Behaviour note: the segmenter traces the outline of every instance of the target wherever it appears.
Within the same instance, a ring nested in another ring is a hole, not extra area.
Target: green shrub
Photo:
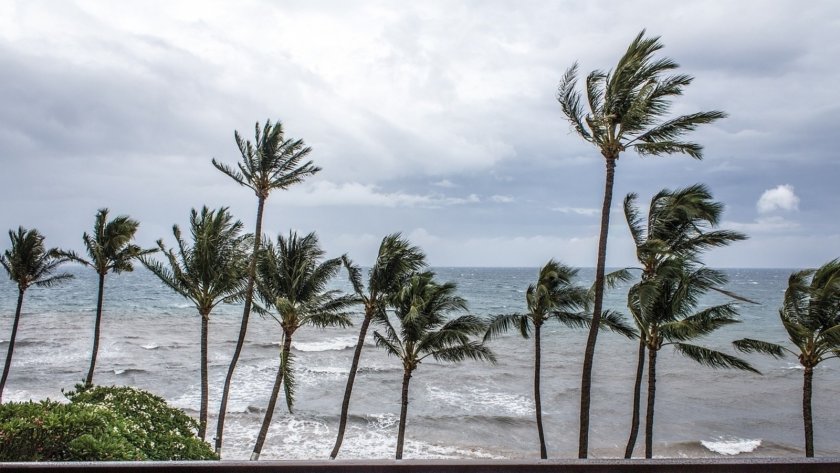
[[[63,404],[53,401],[0,404],[0,461],[80,461],[111,460],[199,460],[218,459],[209,445],[196,437],[197,423],[183,412],[167,405],[163,399],[150,393],[130,387],[85,387],[78,385],[75,392],[66,393],[70,404]]]

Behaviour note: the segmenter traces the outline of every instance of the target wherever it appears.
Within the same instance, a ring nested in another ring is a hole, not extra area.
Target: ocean
[[[654,448],[656,457],[799,456],[805,454],[801,407],[803,371],[794,357],[779,360],[757,355],[746,356],[764,375],[702,367],[664,347],[658,358]],[[533,399],[533,343],[512,332],[490,343],[499,360],[495,367],[478,361],[452,365],[425,360],[412,377],[404,458],[539,458]],[[199,399],[199,348],[200,320],[193,305],[164,286],[143,267],[134,272],[107,276],[100,349],[94,383],[135,386],[157,394],[196,417]],[[94,271],[77,266],[65,267],[77,277],[58,288],[27,290],[11,371],[4,396],[5,401],[63,399],[62,390],[71,390],[87,373],[92,342],[97,280]],[[327,459],[334,442],[340,406],[358,329],[320,329],[304,327],[295,334],[293,345],[298,386],[294,413],[289,413],[280,399],[261,459]],[[374,346],[371,326],[351,401],[349,425],[339,458],[394,458],[400,401],[401,363]],[[223,459],[247,459],[255,442],[279,361],[280,327],[273,319],[252,315],[246,344],[235,375],[223,449]],[[550,323],[543,329],[542,396],[549,458],[577,457],[579,382],[586,332]],[[596,348],[590,441],[591,457],[622,457],[629,430],[637,342],[602,331]],[[707,346],[733,353],[730,341],[745,337],[788,343],[777,314],[791,269],[728,269],[729,289],[761,304],[739,304],[742,323],[726,327],[702,341]],[[538,268],[435,268],[440,279],[456,282],[472,313],[484,316],[525,310],[525,288],[537,278]],[[816,455],[840,455],[840,420],[835,406],[840,396],[840,363],[830,359],[815,370],[813,403]],[[213,436],[223,381],[238,333],[241,306],[228,304],[213,311],[210,324],[210,412],[207,437]],[[5,359],[18,291],[7,278],[0,282],[0,362]],[[625,312],[627,285],[607,292],[605,306]],[[727,297],[716,293],[706,296],[702,304],[726,303]],[[582,269],[579,281],[590,285],[593,269]],[[643,455],[643,435],[641,431],[635,456]],[[334,286],[350,291],[344,275]]]

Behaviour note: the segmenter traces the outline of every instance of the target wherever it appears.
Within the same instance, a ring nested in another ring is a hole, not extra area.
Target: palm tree
[[[375,343],[389,354],[399,358],[404,368],[402,387],[401,408],[396,453],[396,459],[402,459],[408,402],[409,384],[412,374],[422,361],[429,357],[441,362],[459,362],[466,359],[481,360],[495,363],[495,355],[480,342],[471,340],[470,336],[479,335],[485,331],[487,325],[480,318],[470,315],[464,315],[451,319],[446,315],[452,312],[464,311],[467,307],[466,301],[455,294],[456,286],[452,283],[440,284],[434,281],[434,273],[428,271],[416,274],[405,280],[393,299],[395,314],[400,326],[399,332],[386,316],[383,320],[384,335],[374,331]]]
[[[616,162],[623,151],[633,147],[640,155],[665,155],[681,153],[700,160],[703,148],[697,144],[679,140],[683,135],[699,126],[726,117],[721,111],[702,112],[666,119],[673,98],[680,95],[694,78],[686,74],[665,75],[679,66],[668,58],[654,59],[653,55],[663,47],[658,37],[646,38],[644,29],[633,41],[612,72],[596,70],[587,75],[585,89],[588,112],[584,108],[581,92],[577,90],[577,64],[572,65],[565,73],[559,85],[557,97],[563,112],[579,136],[596,147],[606,162],[606,175],[600,229],[595,282],[595,293],[593,319],[585,350],[581,387],[579,458],[587,457],[588,447],[590,396],[594,350],[602,312],[606,250]]]
[[[293,357],[291,350],[292,337],[299,328],[308,325],[324,328],[330,326],[346,327],[352,325],[349,313],[345,311],[358,300],[353,296],[340,294],[339,290],[326,290],[327,283],[341,270],[342,258],[335,258],[321,261],[325,252],[319,247],[317,236],[313,232],[300,239],[295,232],[290,232],[288,239],[278,237],[277,245],[267,244],[257,265],[257,283],[260,299],[277,313],[274,317],[281,326],[283,334],[281,347],[280,363],[266,413],[250,460],[258,460],[272,419],[281,385],[284,389],[288,410],[292,412],[295,388],[294,378],[292,369]]]
[[[688,343],[693,340],[707,335],[724,326],[741,322],[737,318],[737,308],[734,303],[721,304],[696,311],[700,297],[713,287],[719,286],[727,281],[723,273],[697,265],[689,260],[676,258],[663,262],[655,275],[634,285],[628,296],[628,305],[642,333],[640,337],[645,341],[648,358],[648,381],[645,441],[645,458],[652,458],[653,425],[655,401],[657,356],[662,347],[670,345],[680,354],[701,364],[714,368],[731,368],[759,372],[747,362],[737,357],[708,348]]]
[[[386,311],[390,297],[399,289],[400,285],[407,277],[425,266],[425,254],[417,247],[412,245],[398,233],[385,236],[380,245],[377,258],[369,272],[366,291],[362,279],[362,273],[360,268],[344,256],[344,263],[350,275],[350,279],[356,295],[361,301],[364,307],[364,314],[343,398],[337,437],[330,458],[335,460],[343,441],[349,410],[350,399],[366,335],[371,321],[376,320],[381,321],[387,318]]]
[[[814,368],[821,362],[831,358],[840,358],[840,259],[835,259],[816,269],[808,269],[791,274],[779,315],[790,340],[797,349],[793,350],[777,344],[751,339],[743,339],[733,342],[737,349],[743,352],[760,352],[780,359],[787,353],[797,357],[804,370],[803,395],[803,416],[806,457],[814,457],[812,405],[812,382]]]
[[[261,244],[262,224],[265,203],[271,191],[278,189],[285,190],[322,170],[310,161],[299,164],[311,151],[301,139],[296,140],[285,137],[282,123],[278,121],[274,125],[267,119],[262,131],[258,122],[255,126],[255,143],[243,140],[236,130],[234,136],[243,161],[236,164],[238,170],[212,159],[212,165],[239,184],[254,191],[258,201],[253,247],[244,296],[244,305],[239,334],[230,365],[225,379],[219,413],[215,443],[216,454],[221,455],[223,433],[231,382],[245,340],[253,299],[257,254]]]
[[[590,305],[592,291],[582,286],[573,285],[573,281],[579,271],[551,259],[539,272],[537,283],[529,286],[526,292],[527,314],[506,314],[495,316],[491,321],[485,336],[485,341],[514,327],[518,328],[523,338],[528,339],[532,331],[534,335],[534,395],[537,427],[540,445],[540,458],[546,460],[547,454],[542,419],[540,383],[541,337],[541,326],[552,318],[571,328],[585,327],[591,325],[591,317],[587,310]],[[628,336],[635,336],[633,329],[627,326],[620,314],[605,310],[602,328],[609,328]]]
[[[101,323],[106,275],[110,272],[119,273],[133,271],[133,259],[155,252],[156,248],[145,250],[131,242],[139,226],[139,222],[131,219],[127,216],[119,216],[107,222],[109,209],[103,208],[97,212],[92,236],[85,231],[82,237],[89,260],[81,257],[72,252],[66,252],[65,255],[74,261],[94,269],[98,275],[98,288],[93,345],[90,366],[85,381],[86,386],[92,386],[99,346]]]
[[[11,280],[18,285],[18,296],[14,320],[7,353],[0,383],[0,403],[10,369],[25,291],[31,286],[44,287],[50,287],[73,276],[67,273],[55,274],[59,266],[69,260],[57,249],[46,249],[44,245],[44,237],[36,229],[28,230],[20,226],[16,232],[10,230],[9,235],[11,242],[11,248],[5,251],[0,257],[0,262]]]
[[[636,202],[638,196],[632,192],[624,198],[624,212],[635,246],[643,281],[653,278],[663,262],[673,258],[696,259],[704,251],[711,248],[725,246],[733,242],[746,239],[745,235],[737,232],[715,229],[719,223],[724,206],[715,201],[707,187],[699,184],[673,191],[665,189],[656,194],[651,201],[646,219],[642,217]],[[625,458],[631,458],[637,438],[640,418],[641,387],[646,353],[645,328],[640,325],[645,322],[635,316],[635,321],[640,327],[638,358],[635,384],[631,430],[625,452]],[[751,302],[732,293],[711,287],[739,300]]]
[[[201,439],[205,438],[208,410],[208,362],[207,358],[209,319],[212,310],[221,302],[232,302],[242,298],[246,283],[248,268],[248,248],[253,236],[240,234],[244,225],[239,221],[235,221],[226,207],[213,211],[204,206],[199,214],[194,208],[190,217],[192,247],[182,237],[181,229],[176,225],[172,227],[178,250],[167,249],[162,240],[158,240],[158,246],[165,256],[166,265],[144,256],[140,261],[166,285],[195,304],[201,320],[201,396],[198,434]]]

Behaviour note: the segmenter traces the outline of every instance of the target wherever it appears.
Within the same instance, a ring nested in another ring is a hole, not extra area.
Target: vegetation
[[[645,458],[652,458],[657,356],[662,347],[670,345],[680,354],[698,363],[714,368],[730,368],[759,372],[746,361],[728,354],[705,347],[688,343],[711,333],[724,326],[740,322],[737,318],[737,309],[734,303],[721,304],[696,311],[700,296],[712,288],[724,284],[726,279],[723,273],[700,266],[686,259],[676,258],[663,262],[655,275],[633,286],[628,296],[628,305],[642,333],[648,355],[648,378],[645,435]]]
[[[779,311],[781,321],[795,350],[773,343],[747,338],[733,342],[737,349],[744,352],[757,352],[781,358],[787,353],[797,357],[803,369],[803,416],[806,457],[814,457],[814,449],[812,406],[813,369],[827,359],[840,357],[840,260],[835,259],[816,269],[803,270],[790,275],[782,306]]]
[[[589,311],[592,292],[583,286],[574,285],[573,281],[579,271],[564,265],[552,259],[540,270],[537,283],[529,286],[526,293],[527,314],[504,314],[495,316],[490,322],[484,338],[486,341],[499,334],[507,331],[516,326],[523,338],[528,339],[532,331],[534,335],[534,398],[541,459],[547,459],[547,452],[542,420],[541,395],[540,390],[541,326],[552,318],[571,328],[588,327],[591,323],[591,315]],[[605,311],[603,328],[609,328],[620,332],[628,336],[632,336],[636,333],[625,324],[620,314],[610,311]]]
[[[25,291],[32,286],[41,287],[50,287],[72,277],[66,273],[56,273],[59,266],[69,260],[57,249],[47,249],[44,245],[44,237],[35,229],[29,230],[19,227],[17,232],[10,230],[9,235],[11,242],[11,248],[5,251],[0,257],[0,262],[11,280],[17,285],[18,295],[13,325],[2,375],[0,379],[0,402],[10,370]]]
[[[322,170],[310,161],[299,164],[311,151],[302,140],[286,139],[281,121],[273,124],[267,119],[262,131],[258,122],[255,126],[255,143],[245,140],[235,130],[234,137],[242,158],[242,162],[237,163],[238,170],[212,159],[212,164],[219,170],[241,185],[253,190],[258,200],[255,231],[244,297],[244,307],[238,339],[224,383],[216,433],[215,450],[220,456],[222,446],[224,426],[232,378],[244,344],[253,298],[258,251],[261,245],[263,215],[265,203],[271,191],[279,189],[285,190]]]
[[[371,321],[383,322],[387,320],[386,310],[392,298],[406,279],[426,265],[424,253],[417,247],[412,245],[398,234],[392,234],[385,237],[380,244],[377,257],[369,272],[366,290],[362,280],[362,270],[346,257],[342,259],[349,272],[351,281],[355,294],[362,301],[364,313],[346,385],[342,403],[337,438],[329,458],[335,459],[342,444],[347,422],[350,399],[366,336]]]
[[[340,271],[342,263],[341,257],[322,261],[324,254],[319,245],[316,235],[311,233],[301,238],[291,231],[288,238],[278,237],[277,245],[267,244],[258,262],[257,273],[257,283],[260,299],[278,315],[271,314],[282,328],[280,363],[264,419],[250,460],[259,459],[274,412],[281,385],[284,389],[288,410],[292,412],[295,389],[293,370],[293,357],[291,350],[292,337],[299,328],[310,325],[322,328],[332,326],[348,327],[352,324],[347,308],[356,303],[355,297],[343,295],[338,290],[326,290],[327,283]]]
[[[374,331],[374,338],[377,346],[382,348],[390,355],[397,357],[402,362],[403,368],[401,407],[396,453],[396,459],[402,459],[407,414],[409,385],[412,374],[423,360],[430,357],[439,362],[460,362],[466,359],[481,360],[496,363],[495,355],[481,343],[469,338],[483,333],[487,329],[484,321],[472,315],[464,315],[451,319],[446,316],[452,312],[465,311],[467,307],[466,301],[455,294],[456,286],[452,283],[440,284],[434,281],[434,273],[428,271],[415,274],[405,280],[393,298],[396,319],[399,323],[399,332],[387,317],[382,320],[384,335]]]
[[[79,384],[76,392],[67,393],[69,404],[46,400],[41,402],[9,403],[0,405],[0,461],[91,461],[142,460],[206,460],[217,459],[210,446],[195,436],[196,422],[181,411],[168,406],[164,400],[150,393],[130,387],[89,387]]]
[[[623,210],[635,245],[637,259],[640,265],[642,283],[649,281],[657,275],[665,262],[678,258],[697,261],[702,252],[713,247],[721,247],[746,238],[742,233],[717,229],[724,206],[714,201],[708,189],[701,184],[673,191],[664,188],[652,198],[646,218],[643,218],[636,202],[638,195],[631,193],[624,200]],[[639,346],[630,436],[625,451],[625,458],[631,458],[638,433],[640,414],[641,386],[645,360],[648,327],[643,326],[646,321],[636,316],[635,320],[639,330]],[[721,290],[712,286],[712,290]],[[727,292],[729,296],[738,297]]]
[[[93,383],[93,378],[99,346],[105,282],[106,275],[111,271],[118,274],[124,271],[133,271],[133,259],[155,252],[155,249],[144,250],[137,245],[131,243],[140,223],[125,216],[119,216],[107,222],[109,210],[104,208],[98,211],[96,216],[92,235],[85,232],[82,237],[89,260],[81,257],[72,252],[63,253],[70,259],[92,268],[98,273],[98,288],[93,343],[90,366],[84,384],[90,387]]]
[[[686,74],[665,75],[678,68],[678,64],[667,58],[655,59],[653,55],[663,47],[658,37],[645,37],[644,29],[633,41],[611,72],[595,70],[585,78],[585,100],[589,107],[588,111],[584,109],[582,93],[577,90],[577,63],[567,70],[560,83],[557,96],[563,112],[579,136],[596,147],[606,162],[606,174],[602,208],[595,281],[594,312],[584,355],[581,389],[579,458],[587,458],[588,452],[589,417],[594,350],[602,314],[607,240],[616,162],[623,151],[633,148],[641,155],[659,156],[680,153],[698,159],[702,158],[702,147],[694,143],[681,141],[681,137],[701,125],[711,123],[726,116],[720,111],[700,112],[667,119],[672,99],[680,94],[694,79]]]
[[[205,439],[208,410],[208,399],[209,395],[207,358],[209,318],[214,307],[223,302],[232,302],[242,298],[247,277],[248,251],[252,237],[241,234],[242,222],[234,220],[225,207],[212,211],[205,206],[200,213],[192,210],[190,218],[190,229],[193,242],[191,247],[182,237],[181,230],[177,225],[172,227],[178,250],[166,248],[162,240],[158,240],[158,245],[165,258],[166,264],[145,257],[140,260],[166,285],[193,303],[199,313],[201,325],[201,396],[198,437]]]

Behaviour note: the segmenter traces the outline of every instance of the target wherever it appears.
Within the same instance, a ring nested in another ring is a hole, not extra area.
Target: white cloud
[[[785,184],[765,191],[758,200],[756,205],[759,213],[763,214],[772,212],[776,210],[782,210],[789,211],[798,210],[800,198],[795,194],[793,185]]]
[[[306,184],[301,187],[290,190],[285,199],[289,204],[308,207],[323,206],[362,206],[385,207],[419,207],[434,208],[455,205],[474,204],[482,202],[478,194],[470,194],[465,197],[453,197],[438,193],[427,194],[423,195],[400,192],[381,192],[377,186],[353,182],[338,184],[325,180]]]
[[[550,210],[566,214],[574,214],[588,216],[593,216],[599,214],[599,209],[593,208],[566,207],[565,207],[555,207]]]
[[[510,203],[514,202],[514,198],[510,196],[504,195],[494,195],[490,197],[490,201],[497,203]]]
[[[752,222],[747,223],[733,222],[724,222],[722,226],[728,229],[739,231],[749,234],[754,233],[763,233],[782,232],[786,230],[793,230],[800,226],[798,222],[788,220],[778,216],[771,216],[769,217],[761,217]]]
[[[433,185],[433,186],[445,188],[453,188],[457,186],[454,183],[447,179],[443,179],[439,181],[431,184]]]

